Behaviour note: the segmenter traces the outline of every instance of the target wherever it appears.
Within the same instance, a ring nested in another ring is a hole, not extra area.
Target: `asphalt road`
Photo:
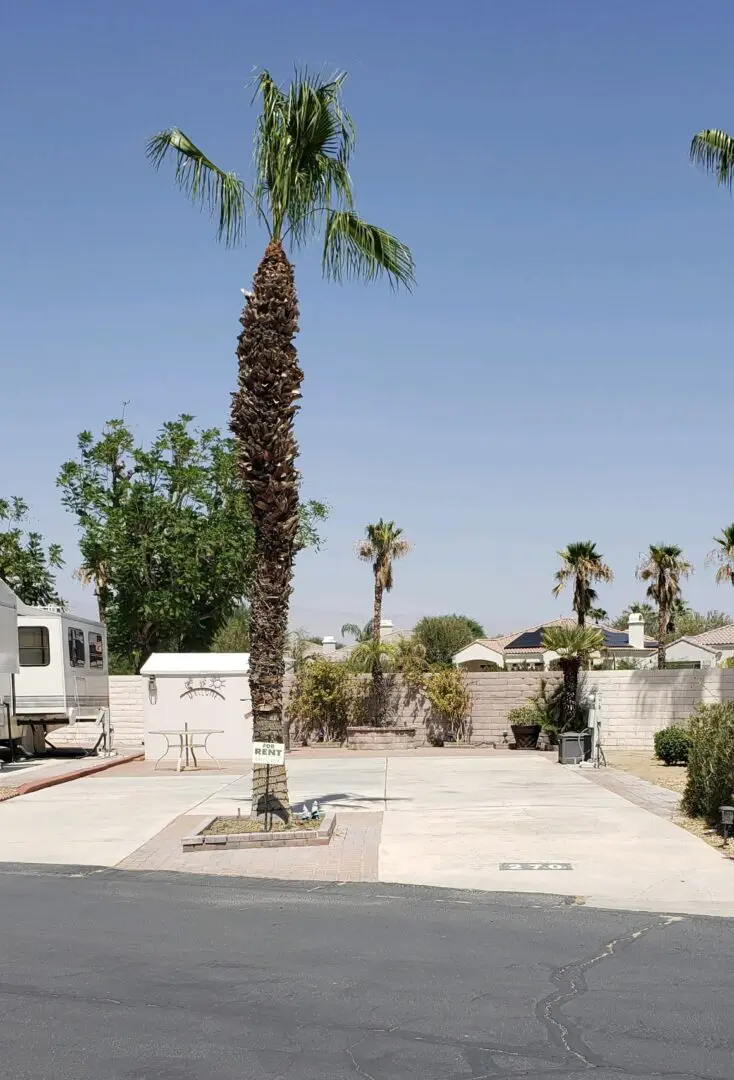
[[[625,1080],[632,1077],[731,1078],[733,1045],[734,927],[730,921],[597,911],[546,897],[456,893],[413,887],[308,885],[82,870],[16,872],[7,866],[0,871],[0,1075],[11,1080],[333,1080],[451,1080],[568,1078],[593,1069],[594,1080]]]

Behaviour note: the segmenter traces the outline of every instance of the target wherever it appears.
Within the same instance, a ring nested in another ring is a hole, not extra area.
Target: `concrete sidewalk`
[[[249,774],[240,763],[223,772],[151,774],[146,763],[138,763],[0,805],[0,861],[67,864],[330,880],[367,880],[495,891],[560,894],[600,907],[681,913],[734,915],[734,861],[671,823],[653,789],[648,798],[656,813],[644,808],[644,791],[636,785],[633,800],[592,780],[589,773],[560,766],[544,754],[488,753],[457,755],[291,757],[288,767],[292,803],[314,800],[338,813],[338,836],[328,848],[302,849],[295,858],[287,849],[183,854],[179,840],[208,816],[249,812]],[[569,869],[547,869],[548,864],[571,864]]]

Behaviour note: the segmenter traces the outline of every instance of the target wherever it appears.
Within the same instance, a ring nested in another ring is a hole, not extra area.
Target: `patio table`
[[[217,768],[221,770],[221,765],[217,758],[207,748],[208,739],[213,735],[224,733],[222,729],[190,729],[186,723],[183,729],[167,729],[151,731],[150,735],[159,735],[166,739],[166,747],[163,753],[156,761],[154,771],[158,769],[159,765],[172,749],[178,752],[177,764],[176,768],[178,772],[191,768],[199,768],[195,751],[199,749],[204,751],[215,764]],[[193,767],[189,763],[189,758],[193,759]]]

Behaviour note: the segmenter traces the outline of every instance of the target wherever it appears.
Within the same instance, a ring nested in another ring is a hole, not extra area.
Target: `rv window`
[[[46,627],[23,626],[18,628],[19,663],[21,667],[49,666],[50,661],[49,633]]]
[[[104,667],[103,644],[103,638],[101,634],[94,632],[89,632],[88,636],[89,652],[89,665],[91,669],[101,669]]]
[[[84,633],[81,629],[69,628],[68,633],[68,639],[69,659],[71,667],[83,667],[85,664],[85,656]]]

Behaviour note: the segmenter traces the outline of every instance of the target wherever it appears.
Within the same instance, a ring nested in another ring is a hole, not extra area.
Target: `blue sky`
[[[142,440],[179,411],[193,411],[201,425],[226,425],[240,300],[264,245],[257,231],[238,252],[217,246],[209,220],[186,204],[167,174],[155,175],[143,156],[146,136],[178,124],[221,165],[248,173],[253,121],[248,83],[259,66],[287,79],[295,63],[349,71],[345,102],[359,126],[353,173],[361,212],[412,245],[419,278],[414,294],[395,296],[387,286],[325,285],[314,255],[296,255],[302,330],[298,345],[306,379],[298,431],[306,492],[333,505],[325,550],[298,559],[292,621],[324,634],[370,613],[370,573],[351,552],[366,522],[382,516],[402,524],[415,549],[399,567],[385,613],[406,624],[423,614],[463,610],[497,632],[565,612],[569,603],[550,596],[557,549],[576,539],[593,538],[617,574],[601,600],[613,613],[642,593],[633,576],[639,553],[650,542],[680,543],[697,568],[686,594],[695,607],[734,610],[734,595],[716,586],[703,561],[714,533],[734,519],[731,470],[731,370],[734,203],[686,161],[690,135],[706,125],[734,130],[731,73],[734,10],[728,2],[487,2],[277,2],[162,0],[150,5],[26,0],[5,12],[0,71],[5,123],[0,276],[4,406],[0,493],[24,495],[42,532],[64,544],[70,569],[76,565],[74,524],[60,506],[54,478],[82,427],[97,430],[128,401],[127,414]],[[62,585],[78,606],[90,603],[66,575]]]

